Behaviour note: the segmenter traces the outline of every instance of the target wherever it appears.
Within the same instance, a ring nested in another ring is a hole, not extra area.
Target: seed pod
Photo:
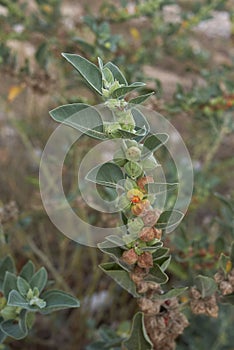
[[[142,241],[147,242],[152,241],[154,238],[154,228],[152,227],[145,227],[140,231],[139,236],[139,237]]]
[[[147,211],[146,215],[142,218],[145,226],[154,226],[159,218],[161,213],[162,212],[156,209],[152,210]]]
[[[125,154],[127,159],[131,161],[138,161],[140,160],[141,152],[139,148],[134,146],[133,146],[129,148],[128,148]]]
[[[151,253],[149,252],[143,252],[138,258],[138,259],[137,263],[139,267],[144,268],[149,268],[153,266],[153,258]]]
[[[142,169],[141,165],[135,162],[131,161],[130,161],[126,163],[124,167],[125,171],[126,171],[127,175],[133,179],[135,179],[139,177],[142,173]]]
[[[122,256],[122,260],[127,263],[127,264],[132,265],[136,263],[138,259],[138,256],[132,247],[130,250],[126,251],[123,252]]]

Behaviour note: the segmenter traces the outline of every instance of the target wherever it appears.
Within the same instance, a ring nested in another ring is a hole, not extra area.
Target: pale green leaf
[[[81,75],[90,86],[97,92],[101,95],[102,95],[102,76],[100,71],[97,66],[92,63],[83,57],[79,55],[66,53],[62,53],[62,55]]]
[[[130,337],[128,339],[123,341],[122,346],[123,346],[123,350],[152,350],[153,346],[147,334],[144,323],[144,314],[141,312],[139,312],[134,316],[133,321]]]

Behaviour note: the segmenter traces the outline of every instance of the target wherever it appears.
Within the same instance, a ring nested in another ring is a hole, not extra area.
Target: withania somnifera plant
[[[8,255],[0,260],[0,344],[11,339],[19,340],[25,338],[34,324],[36,313],[46,314],[63,309],[79,307],[79,302],[76,298],[69,294],[60,290],[49,288],[48,275],[46,269],[42,267],[36,271],[34,263],[30,260],[24,265],[17,274],[15,263],[12,256]],[[7,250],[8,248],[3,229],[5,224],[16,217],[17,209],[13,202],[0,209],[0,234],[1,252]]]
[[[139,310],[134,317],[131,332],[127,339],[117,338],[113,340],[115,348],[132,350],[143,349],[174,349],[176,339],[188,325],[188,321],[182,311],[181,295],[185,294],[187,302],[194,313],[217,317],[218,313],[217,300],[233,301],[234,277],[234,256],[233,247],[230,257],[222,255],[219,264],[219,271],[215,279],[200,275],[196,277],[193,288],[183,287],[164,291],[163,286],[168,282],[168,277],[165,271],[170,263],[169,249],[163,246],[163,240],[166,229],[182,219],[183,214],[178,211],[168,210],[157,207],[157,197],[162,190],[176,190],[177,183],[163,184],[158,182],[154,175],[154,170],[158,165],[153,153],[168,141],[167,133],[152,134],[147,119],[142,111],[138,106],[153,94],[150,93],[127,100],[125,96],[136,89],[142,88],[145,84],[141,82],[129,84],[117,66],[110,62],[104,64],[99,57],[97,66],[81,56],[74,54],[63,54],[64,58],[79,72],[91,89],[103,98],[105,108],[109,110],[111,118],[104,120],[98,110],[84,103],[76,103],[64,105],[54,109],[50,113],[51,117],[56,121],[72,126],[88,136],[100,140],[116,139],[120,141],[119,148],[115,150],[112,161],[106,162],[89,171],[86,178],[91,181],[115,193],[116,205],[120,213],[125,228],[122,234],[110,235],[106,237],[104,242],[98,244],[99,249],[110,256],[114,261],[99,265],[101,269],[138,300]],[[97,342],[97,347],[108,348],[108,339]],[[79,113],[88,109],[92,112],[84,114]]]

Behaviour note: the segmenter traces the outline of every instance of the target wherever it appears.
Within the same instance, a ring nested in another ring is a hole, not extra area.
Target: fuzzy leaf
[[[225,255],[226,254],[221,253],[220,258],[219,256],[218,266],[224,273],[226,277],[228,271],[227,270],[228,263],[230,263],[230,257]]]
[[[40,293],[43,290],[47,282],[47,279],[48,277],[46,269],[43,267],[42,267],[34,274],[29,283],[32,289],[35,287],[37,287]]]
[[[107,254],[110,255],[113,260],[124,269],[127,271],[129,271],[129,269],[128,265],[124,263],[121,259],[121,258],[123,251],[119,246],[113,246],[113,244],[109,241],[107,240],[98,244],[98,247],[102,252]]]
[[[138,88],[145,86],[145,83],[140,82],[136,82],[132,84],[127,86],[117,88],[117,89],[113,91],[112,96],[112,98],[120,98],[132,91]]]
[[[107,162],[94,168],[90,170],[86,176],[86,179],[92,182],[109,187],[116,188],[116,184],[121,180],[125,178],[121,169],[118,165],[110,162]]]
[[[102,76],[100,70],[97,68],[98,67],[83,57],[79,55],[74,54],[62,53],[62,55],[81,75],[90,86],[97,92],[101,95],[102,95]]]
[[[168,277],[162,270],[158,264],[154,264],[154,266],[150,269],[149,273],[144,279],[145,281],[156,282],[156,283],[163,284],[167,282],[168,281]]]
[[[1,330],[8,336],[10,337],[18,340],[23,338],[27,336],[28,332],[26,318],[27,312],[26,310],[22,310],[19,316],[19,322],[17,323],[16,324],[14,320],[8,320],[1,323],[0,326]]]
[[[7,336],[1,329],[1,323],[0,326],[0,344],[2,344],[5,340]]]
[[[18,291],[14,290],[13,290],[9,293],[8,300],[7,304],[10,306],[17,306],[23,308],[30,309],[29,304],[26,299],[22,296],[21,295]]]
[[[164,300],[169,299],[175,297],[177,297],[185,292],[188,288],[189,287],[184,287],[182,288],[176,288],[172,289],[169,291],[161,295],[158,295],[154,297],[155,300],[159,300],[157,299]]]
[[[15,267],[13,259],[9,256],[6,256],[5,258],[0,261],[0,290],[2,290],[2,287],[6,271],[13,273],[15,272]]]
[[[167,269],[171,261],[171,256],[163,256],[165,257],[161,257],[153,261],[156,263],[160,266],[161,270],[164,271]]]
[[[137,128],[145,130],[145,134],[144,136],[148,134],[150,130],[150,126],[147,120],[144,116],[142,112],[138,109],[136,107],[132,107],[134,108],[131,108],[132,115],[134,119],[136,127],[139,127]],[[135,139],[139,142],[144,137],[140,136],[139,137]]]
[[[161,258],[168,254],[169,250],[169,249],[164,247],[160,247],[156,250],[157,251],[153,253],[153,260]]]
[[[128,85],[127,81],[126,80],[126,79],[123,74],[118,67],[111,62],[109,62],[105,64],[104,67],[105,69],[105,67],[109,68],[109,69],[112,73],[115,79],[116,80],[121,84]]]
[[[154,194],[154,195],[158,195],[166,192],[167,193],[178,189],[178,183],[150,183],[146,186],[147,188],[147,193]]]
[[[11,290],[16,289],[17,289],[17,279],[16,275],[12,273],[7,271],[5,275],[4,281],[3,284],[3,293],[6,299],[7,299],[9,294]]]
[[[102,119],[100,115],[96,109],[86,104],[80,103],[69,104],[60,106],[54,109],[49,112],[50,116],[56,121],[72,127],[91,137],[98,139],[107,139],[106,135],[103,132],[103,124]]]
[[[136,291],[136,287],[134,283],[131,279],[128,272],[122,269],[118,264],[110,262],[111,263],[104,263],[99,265],[99,266],[104,273],[105,273],[110,277],[115,280],[115,282],[119,284],[122,288],[126,290],[132,295],[135,297],[139,297],[139,295]]]
[[[30,259],[23,267],[21,270],[19,275],[23,278],[28,282],[29,282],[35,272],[35,267],[32,261]]]
[[[176,210],[166,210],[168,211],[164,211],[160,216],[155,226],[156,228],[161,229],[166,229],[172,228],[180,222],[184,216],[185,215],[181,212]]]
[[[41,297],[46,303],[46,307],[42,310],[39,311],[42,313],[46,313],[51,312],[56,309],[57,310],[59,310],[69,308],[75,308],[80,306],[80,303],[78,299],[71,295],[62,291],[58,290],[48,290],[50,291],[43,292],[41,296]]]
[[[145,140],[143,145],[144,145],[142,153],[142,159],[143,159],[147,158],[150,153],[154,152],[167,142],[169,135],[165,133],[159,133],[157,134],[153,134],[147,137]]]
[[[17,288],[20,293],[22,296],[26,296],[30,288],[30,286],[28,282],[23,278],[19,276],[18,275],[17,282]]]
[[[122,345],[124,350],[152,350],[153,346],[147,334],[144,323],[144,316],[142,312],[138,312],[134,317],[130,336],[128,339],[123,341]]]
[[[141,95],[135,98],[129,100],[128,103],[131,104],[140,104],[147,100],[148,98],[154,94],[154,92],[149,93],[144,95]]]
[[[216,292],[217,288],[216,281],[215,283],[214,279],[206,276],[198,275],[195,279],[195,284],[197,288],[200,292],[202,296],[202,298],[208,297],[212,295]]]

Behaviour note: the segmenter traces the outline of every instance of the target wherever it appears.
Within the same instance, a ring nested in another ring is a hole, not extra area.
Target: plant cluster
[[[99,67],[79,55],[65,53],[64,57],[81,75],[89,86],[104,98],[104,104],[112,113],[112,121],[106,122],[102,120],[102,115],[93,107],[80,103],[67,104],[54,109],[49,113],[55,121],[69,125],[98,140],[121,139],[121,147],[117,149],[113,157],[113,161],[104,163],[89,171],[86,179],[100,185],[109,188],[116,193],[116,205],[121,213],[121,218],[126,227],[125,231],[121,234],[107,236],[105,241],[97,245],[99,249],[110,256],[115,261],[99,265],[102,270],[137,299],[140,311],[135,315],[130,336],[126,339],[119,339],[123,349],[174,349],[176,339],[188,325],[187,317],[181,312],[182,305],[179,300],[181,294],[186,293],[187,286],[166,291],[161,288],[169,280],[165,271],[170,263],[171,257],[168,253],[169,249],[163,246],[163,237],[167,228],[181,220],[183,214],[177,211],[169,210],[160,210],[157,206],[157,199],[164,185],[174,188],[176,184],[166,184],[158,183],[154,176],[154,170],[157,165],[157,161],[154,156],[154,152],[168,140],[168,134],[151,134],[148,123],[139,107],[151,94],[141,95],[127,101],[126,96],[132,91],[145,85],[140,82],[128,84],[123,74],[116,65],[110,62],[104,64],[99,57]],[[230,258],[222,254],[219,261],[220,271],[215,275],[215,279],[200,275],[195,278],[194,284],[187,295],[192,312],[196,314],[206,314],[212,317],[218,317],[218,300],[227,302],[232,300],[233,288],[233,247]],[[90,111],[84,115],[85,109]],[[97,343],[92,349],[101,344]]]

